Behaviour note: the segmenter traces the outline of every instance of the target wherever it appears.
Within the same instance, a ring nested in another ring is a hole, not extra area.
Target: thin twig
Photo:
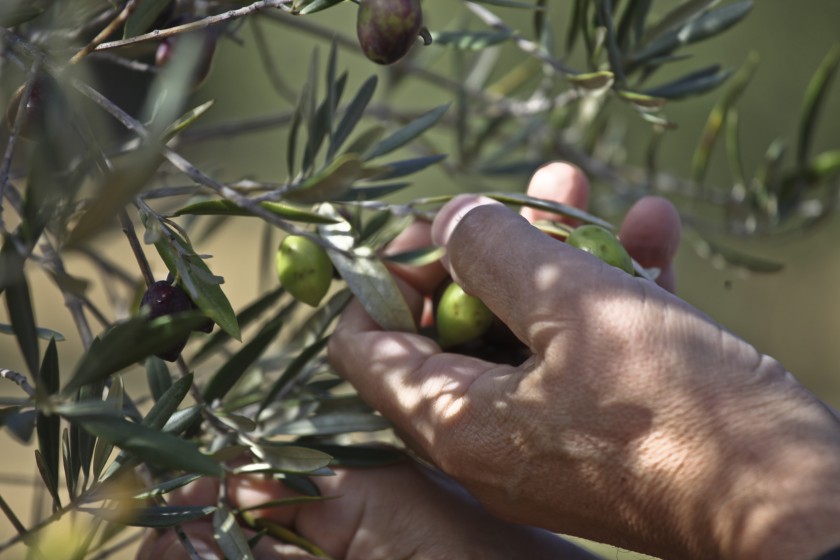
[[[8,379],[18,385],[30,397],[35,397],[36,391],[29,383],[25,375],[15,371],[5,368],[0,368],[0,378]]]
[[[140,269],[147,287],[150,287],[155,281],[150,265],[140,244],[133,225],[125,209],[121,209],[119,213],[119,217],[122,229],[128,240],[130,246]]]
[[[154,30],[150,32],[126,39],[102,43],[95,48],[96,52],[119,48],[148,41],[155,41],[183,33],[204,29],[226,21],[247,16],[265,9],[278,8],[290,11],[291,0],[260,0],[248,6],[218,14],[180,25],[160,30]]]
[[[101,29],[99,33],[84,47],[79,51],[69,60],[69,64],[76,64],[89,54],[95,50],[98,45],[102,43],[105,39],[111,35],[126,21],[133,12],[136,6],[136,0],[128,0],[123,9],[108,25]]]

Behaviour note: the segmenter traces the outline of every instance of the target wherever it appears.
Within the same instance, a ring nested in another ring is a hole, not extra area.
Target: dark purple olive
[[[153,319],[163,316],[170,315],[192,310],[194,306],[188,295],[179,286],[173,286],[165,281],[157,281],[147,289],[141,300],[141,308],[148,308],[148,318]],[[155,355],[161,359],[172,362],[176,361],[190,337],[186,336],[164,351]]]
[[[361,0],[357,15],[357,36],[363,52],[371,60],[379,64],[392,64],[407,54],[410,49],[417,40],[423,21],[420,0]]]

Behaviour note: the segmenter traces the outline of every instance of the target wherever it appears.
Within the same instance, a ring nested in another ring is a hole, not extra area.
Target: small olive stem
[[[117,30],[129,17],[134,12],[136,5],[136,0],[128,0],[123,10],[86,45],[69,60],[69,64],[76,64],[96,49],[103,41]]]
[[[223,22],[247,16],[265,9],[276,8],[290,11],[291,0],[260,0],[248,6],[201,19],[165,29],[157,30],[126,39],[102,43],[96,46],[94,50],[96,52],[119,48],[148,41],[158,40],[184,33],[204,29]]]
[[[119,211],[119,217],[122,229],[127,238],[138,265],[140,269],[147,287],[150,287],[155,281],[151,268],[137,236],[133,225],[125,209]]]
[[[30,385],[25,375],[15,371],[5,368],[0,368],[0,378],[6,379],[16,384],[30,397],[35,397],[36,393],[35,389]]]

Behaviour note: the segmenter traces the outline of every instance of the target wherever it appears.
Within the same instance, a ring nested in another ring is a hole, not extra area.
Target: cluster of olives
[[[164,316],[172,315],[197,309],[196,305],[183,289],[169,281],[157,281],[148,287],[141,300],[140,307],[148,312],[147,316],[149,320]],[[176,361],[178,357],[188,342],[188,336],[180,340],[173,342],[172,346],[155,355],[164,360],[172,362]],[[214,323],[209,318],[195,330],[207,333],[212,331]]]
[[[528,350],[479,298],[467,293],[456,283],[450,282],[441,291],[439,297],[435,298],[435,325],[433,334],[443,349],[506,363],[521,363],[529,354]],[[324,248],[312,239],[297,235],[288,235],[283,239],[276,253],[276,270],[278,278],[286,290],[296,299],[313,307],[317,306],[328,291],[332,281],[334,269]],[[592,254],[606,263],[632,275],[634,271],[632,259],[613,233],[598,225],[587,224],[575,228],[565,240],[569,245]]]
[[[480,299],[467,293],[455,283],[450,283],[443,292],[436,305],[436,323],[438,342],[445,349],[501,363],[519,364],[530,355],[529,350],[487,307]],[[587,224],[575,228],[564,241],[570,245],[594,255],[606,263],[632,275],[634,271],[632,259],[613,233],[599,225]]]
[[[423,21],[420,0],[360,0],[357,15],[357,32],[359,43],[364,53],[370,60],[383,65],[391,64],[405,56],[416,41],[421,30]]]

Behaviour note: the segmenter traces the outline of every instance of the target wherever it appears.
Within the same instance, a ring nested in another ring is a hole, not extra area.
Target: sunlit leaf
[[[446,251],[444,247],[429,246],[394,254],[388,254],[383,257],[387,262],[397,264],[409,266],[421,266],[439,261]]]
[[[278,471],[302,474],[313,472],[328,466],[332,460],[332,456],[322,451],[301,446],[265,443],[252,447],[252,452],[261,460],[267,463],[274,469]]]
[[[598,71],[598,72],[575,74],[566,74],[565,79],[574,85],[587,89],[599,89],[611,86],[614,81],[614,74],[609,71]]]
[[[215,511],[213,517],[213,534],[216,542],[226,557],[233,559],[252,560],[254,557],[246,538],[236,518],[229,509],[222,507]]]
[[[292,6],[292,14],[304,15],[311,14],[334,6],[344,1],[345,0],[295,0]]]
[[[191,204],[174,212],[172,216],[195,215],[249,216],[255,216],[248,210],[240,207],[228,200],[211,200]],[[303,208],[280,202],[263,201],[259,203],[262,208],[277,215],[286,220],[308,223],[333,223],[334,220]]]
[[[389,465],[408,460],[405,451],[394,448],[381,446],[377,447],[356,445],[339,445],[327,443],[306,443],[310,448],[320,450],[332,456],[331,466],[354,468],[375,467]]]
[[[342,223],[334,225],[320,226],[319,231],[322,237],[330,242],[337,249],[328,251],[330,258],[351,290],[374,320],[384,329],[408,332],[416,332],[416,327],[413,316],[405,301],[399,288],[388,270],[377,255],[371,251],[355,248],[349,224]],[[337,215],[336,211],[328,205],[322,205],[322,211],[329,215]],[[341,251],[353,252],[351,257]]]

